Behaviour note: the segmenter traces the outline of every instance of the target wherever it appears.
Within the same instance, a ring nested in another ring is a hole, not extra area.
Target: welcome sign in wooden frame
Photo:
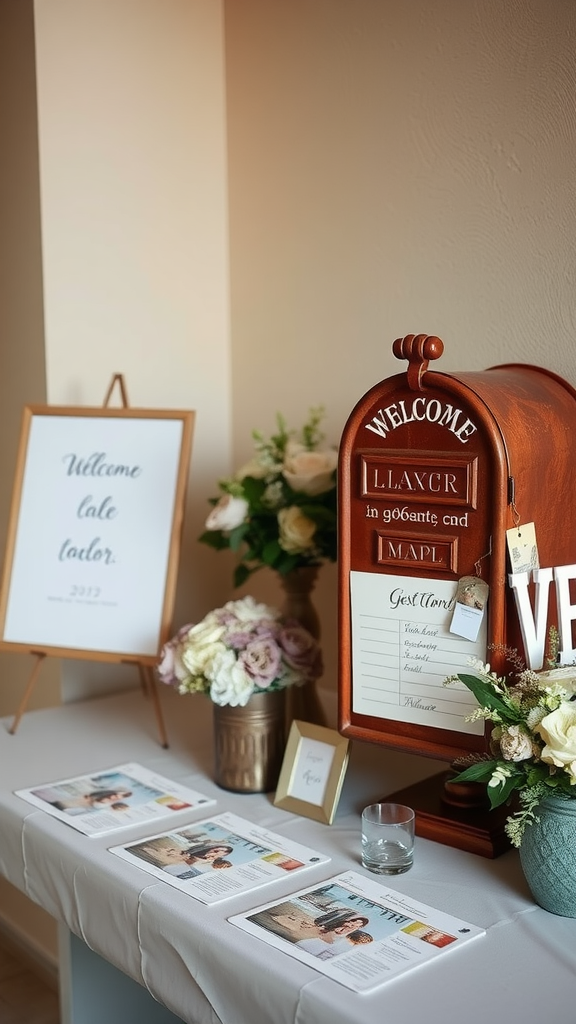
[[[0,595],[0,650],[29,650],[40,654],[154,665],[171,626],[194,418],[194,412],[124,409],[27,406],[24,410]]]

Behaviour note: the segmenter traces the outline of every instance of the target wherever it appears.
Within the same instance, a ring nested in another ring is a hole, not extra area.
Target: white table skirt
[[[25,714],[15,737],[7,734],[11,719],[2,720],[0,731],[0,872],[104,958],[148,989],[153,996],[188,1024],[342,1024],[385,1019],[388,1024],[412,1024],[418,1019],[445,1024],[485,1024],[486,1019],[520,1020],[527,1024],[550,1017],[573,1020],[576,989],[576,921],[550,915],[534,904],[523,877],[516,850],[491,861],[417,837],[413,869],[386,883],[414,898],[485,928],[488,933],[472,944],[360,996],[229,924],[225,918],[295,890],[290,877],[264,889],[208,907],[108,852],[107,846],[146,836],[149,826],[118,832],[113,837],[89,838],[14,796],[13,790],[86,773],[131,760],[217,798],[213,813],[230,811],[331,855],[331,863],[309,870],[296,886],[313,884],[349,868],[364,872],[359,863],[360,810],[368,802],[439,770],[439,763],[358,743],[352,745],[350,764],[334,824],[327,826],[274,807],[271,794],[235,795],[219,789],[212,781],[211,705],[202,697],[179,698],[171,692],[161,693],[171,749],[160,748],[152,706],[139,692],[133,692]]]

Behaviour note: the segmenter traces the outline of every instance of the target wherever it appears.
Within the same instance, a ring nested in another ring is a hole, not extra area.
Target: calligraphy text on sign
[[[105,452],[93,452],[87,457],[82,457],[73,452],[62,457],[68,477],[92,477],[97,481],[103,478],[122,478],[130,480],[138,479],[142,472],[141,466],[110,462]],[[69,537],[64,540],[58,554],[59,561],[101,562],[106,565],[114,564],[116,560],[111,548],[102,544],[100,536],[96,536],[86,543],[78,544]],[[118,510],[114,504],[112,495],[94,497],[91,493],[82,497],[76,509],[76,517],[80,520],[91,520],[107,523],[116,518]]]

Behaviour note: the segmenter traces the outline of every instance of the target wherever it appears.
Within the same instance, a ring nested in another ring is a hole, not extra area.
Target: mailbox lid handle
[[[409,363],[407,374],[408,385],[413,391],[423,390],[422,377],[428,367],[429,361],[440,358],[444,350],[444,343],[439,337],[421,334],[417,335],[408,335],[403,338],[396,339],[393,344],[393,354],[399,359],[407,359]]]

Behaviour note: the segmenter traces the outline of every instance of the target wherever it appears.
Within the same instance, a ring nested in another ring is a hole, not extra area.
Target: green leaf
[[[242,485],[245,499],[247,500],[251,508],[260,506],[262,497],[267,485],[263,479],[258,479],[254,477],[247,476],[242,481]]]
[[[197,540],[217,550],[222,550],[229,547],[229,538],[220,530],[216,530],[212,531],[204,531]]]
[[[250,576],[260,567],[258,566],[250,567],[241,562],[236,567],[234,571],[233,578],[234,587],[238,588],[243,585]]]
[[[334,510],[318,504],[311,505],[303,503],[300,507],[303,514],[305,515],[319,526],[324,527],[326,526],[331,527],[336,525],[336,514]]]
[[[496,767],[498,762],[494,760],[488,761],[484,760],[476,763],[465,769],[449,781],[458,782],[470,781],[473,782],[484,782],[490,779]]]
[[[276,539],[274,539],[264,544],[261,555],[262,561],[269,566],[275,566],[276,562],[282,553],[282,549]]]
[[[248,524],[242,523],[231,531],[229,535],[229,545],[232,551],[237,552],[240,547],[249,528]]]
[[[519,788],[519,784],[522,777],[521,773],[516,773],[506,779],[502,786],[492,787],[488,786],[487,790],[492,810],[507,801],[515,789]]]
[[[281,549],[280,552],[273,566],[274,570],[282,576],[286,575],[294,569],[304,564],[303,560],[301,555],[296,555],[290,554]]]
[[[556,782],[557,776],[549,776],[549,765],[537,764],[526,769],[526,780],[529,787],[535,786],[542,782],[546,782],[547,785],[555,786]]]
[[[457,673],[458,679],[472,692],[480,706],[495,711],[506,721],[521,721],[521,717],[519,713],[515,713],[493,690],[489,683],[475,676],[463,673]]]

